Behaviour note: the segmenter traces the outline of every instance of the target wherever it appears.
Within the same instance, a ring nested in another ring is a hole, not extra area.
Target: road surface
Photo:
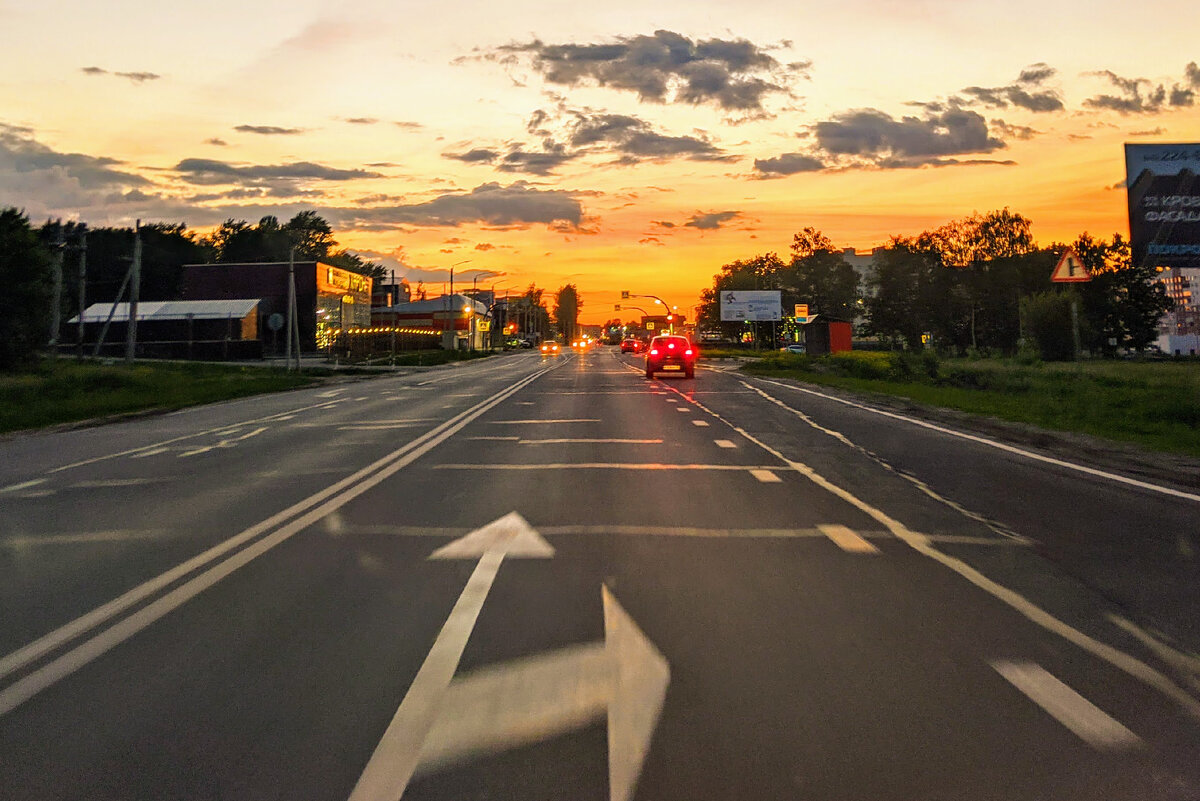
[[[1200,672],[1195,553],[1199,496],[1008,449],[801,389],[717,369],[647,381],[636,358],[604,349],[552,358],[523,353],[449,369],[253,398],[93,429],[13,437],[0,443],[0,792],[7,799],[558,799],[1071,800],[1200,799]]]

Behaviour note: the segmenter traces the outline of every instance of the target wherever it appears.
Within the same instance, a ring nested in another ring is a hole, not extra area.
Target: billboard
[[[1200,267],[1200,183],[1196,180],[1200,171],[1200,144],[1163,144],[1145,145],[1125,144],[1127,177],[1126,181],[1133,264],[1172,267]]]
[[[720,318],[722,322],[755,321],[781,321],[781,292],[777,290],[771,291],[727,290],[720,293]]]

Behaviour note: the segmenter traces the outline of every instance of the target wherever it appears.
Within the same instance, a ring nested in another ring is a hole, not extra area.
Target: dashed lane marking
[[[514,425],[537,424],[563,424],[586,423],[598,423],[602,420],[594,418],[587,418],[585,419],[536,419],[514,420],[507,420],[487,421],[494,425]]]
[[[845,551],[855,553],[867,553],[876,554],[880,551],[864,538],[848,527],[838,524],[823,524],[818,526],[819,530],[827,537]]]
[[[706,421],[702,420],[691,420],[692,424],[698,427],[709,427],[710,424]]]
[[[555,463],[521,464],[504,463],[496,464],[434,464],[433,469],[443,470],[532,471],[580,469],[589,470],[671,471],[677,470],[692,471],[714,471],[749,472],[761,481],[768,482],[778,482],[783,481],[771,471],[779,467],[768,468],[752,466],[717,464],[623,463],[601,462],[603,463]]]
[[[677,411],[686,413],[691,411],[686,407],[676,407]]]
[[[749,471],[756,479],[763,483],[781,483],[783,480],[770,469],[753,469]]]
[[[663,444],[663,439],[631,439],[609,438],[560,438],[556,439],[520,439],[518,444],[527,445],[556,444],[585,444],[589,443],[606,444]]]
[[[722,439],[714,440],[715,444],[720,448],[727,449],[733,449],[737,447],[735,443],[730,440]]]
[[[23,490],[45,483],[46,479],[35,479],[11,485],[0,488],[0,493],[17,492]]]
[[[1003,677],[1045,711],[1094,748],[1101,750],[1123,750],[1140,746],[1140,738],[1039,665],[1031,662],[996,661],[991,665]]]
[[[114,479],[92,480],[83,481],[70,485],[73,488],[82,489],[115,488],[138,486],[164,481],[164,478],[127,478],[125,479]]]

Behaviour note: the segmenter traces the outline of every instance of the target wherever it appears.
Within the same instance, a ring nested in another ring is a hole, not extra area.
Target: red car
[[[641,341],[635,338],[626,338],[621,342],[620,349],[620,353],[629,353],[627,352],[639,353],[643,351],[645,347]]]
[[[698,354],[696,347],[683,336],[659,336],[652,339],[646,354],[646,376],[651,379],[656,372],[683,372],[687,378],[694,378],[695,364]]]

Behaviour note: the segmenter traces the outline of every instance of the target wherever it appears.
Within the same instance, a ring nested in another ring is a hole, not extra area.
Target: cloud
[[[119,160],[76,153],[61,153],[35,140],[30,129],[0,123],[0,186],[6,185],[3,176],[55,173],[57,177],[68,180],[84,190],[142,187],[151,184],[145,177],[116,168],[124,163]]]
[[[160,79],[162,76],[155,73],[144,71],[122,72],[111,72],[105,69],[94,66],[80,68],[84,74],[91,76],[98,76],[111,75],[115,77],[123,78],[137,84]]]
[[[729,112],[762,114],[764,98],[773,93],[789,94],[788,80],[797,75],[806,76],[811,62],[799,62],[783,65],[769,53],[769,49],[744,39],[717,39],[695,40],[669,30],[658,30],[654,34],[618,37],[612,42],[548,44],[538,40],[501,47],[497,52],[501,57],[529,55],[533,66],[548,82],[571,86],[590,81],[604,87],[636,93],[642,101],[660,103],[677,102],[695,105],[710,104]]]
[[[495,249],[496,246],[490,243],[479,243],[474,246],[474,250],[481,251],[487,251]]]
[[[880,165],[897,166],[919,166],[925,163],[933,163],[947,156],[974,153],[988,153],[1004,148],[1005,142],[989,134],[986,120],[976,112],[962,109],[951,109],[938,113],[928,113],[922,118],[907,116],[897,119],[879,110],[864,109],[840,113],[829,120],[816,123],[813,127],[817,145],[823,152],[836,156],[857,157]]]
[[[967,87],[961,91],[970,99],[951,98],[950,107],[960,104],[979,104],[989,108],[1004,108],[1015,107],[1038,113],[1061,111],[1065,108],[1060,91],[1041,87],[1044,82],[1055,75],[1057,71],[1045,63],[1037,63],[1021,71],[1015,83],[1005,86],[988,88],[975,86]]]
[[[205,144],[223,147],[229,145],[226,141],[217,137],[213,137],[205,140]]]
[[[444,153],[444,157],[469,163],[488,163],[503,172],[519,172],[542,176],[549,175],[564,164],[589,155],[615,156],[618,164],[631,165],[647,161],[660,162],[678,158],[696,161],[734,161],[739,157],[730,155],[708,140],[699,136],[674,136],[658,132],[647,122],[635,116],[601,113],[564,107],[556,114],[539,109],[532,114],[526,130],[542,138],[538,144],[509,143],[506,150],[491,147]]]
[[[1010,124],[1001,119],[992,119],[989,122],[994,132],[1007,139],[1028,140],[1041,133],[1032,127]]]
[[[1155,84],[1146,78],[1126,78],[1107,69],[1089,74],[1104,78],[1117,90],[1119,94],[1098,94],[1083,101],[1083,105],[1093,109],[1114,111],[1122,115],[1141,114],[1154,114],[1174,108],[1191,107],[1195,105],[1196,93],[1200,88],[1200,70],[1194,61],[1184,68],[1183,84],[1173,83],[1170,89],[1163,83]]]
[[[393,124],[398,127],[409,130],[414,130],[421,129],[424,127],[421,123],[410,121],[395,121]]]
[[[427,202],[361,209],[328,209],[331,217],[348,226],[364,228],[386,228],[401,224],[435,227],[454,227],[471,223],[505,227],[523,227],[538,223],[577,232],[585,218],[579,192],[539,189],[521,180],[507,186],[495,182],[482,184],[465,193],[443,194]]]
[[[1147,130],[1132,131],[1128,134],[1131,136],[1159,136],[1167,133],[1167,129],[1162,126]]]
[[[261,135],[295,135],[303,133],[305,129],[299,128],[288,128],[276,126],[256,125],[237,125],[234,130],[243,133],[249,133]]]
[[[343,119],[346,123],[358,125],[373,125],[379,122],[378,118],[364,117],[353,117]]]
[[[819,171],[825,168],[825,164],[818,158],[802,153],[786,153],[776,157],[764,159],[755,159],[754,164],[754,169],[764,176],[779,177],[805,172]]]
[[[241,166],[228,162],[211,159],[189,158],[180,161],[172,169],[180,178],[189,183],[201,185],[214,185],[275,180],[300,180],[341,181],[384,177],[381,173],[358,169],[341,169],[310,162],[297,162],[275,165],[261,165]]]
[[[699,213],[694,214],[688,221],[683,224],[686,227],[691,227],[702,230],[716,230],[721,228],[723,223],[737,218],[741,216],[741,212],[735,211],[723,211],[721,212]]]

